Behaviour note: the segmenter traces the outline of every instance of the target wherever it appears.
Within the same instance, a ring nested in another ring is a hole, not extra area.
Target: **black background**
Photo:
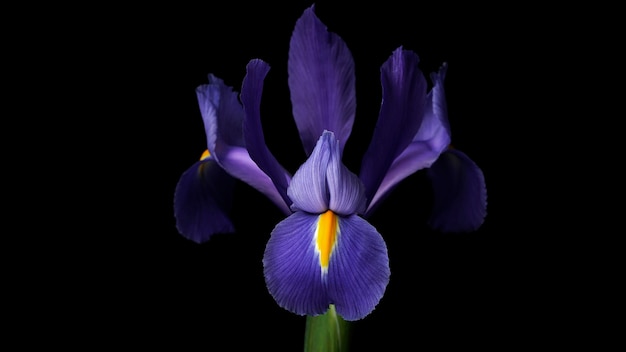
[[[266,142],[277,159],[292,173],[305,159],[292,117],[286,71],[289,41],[295,22],[312,2],[213,3],[195,6],[156,4],[143,8],[82,8],[70,21],[57,23],[59,31],[40,33],[45,42],[70,53],[30,68],[40,74],[51,72],[53,80],[76,79],[69,88],[59,88],[69,114],[76,112],[80,119],[58,118],[54,123],[68,129],[74,138],[54,154],[81,151],[78,162],[68,164],[61,181],[79,189],[71,210],[53,218],[67,230],[39,243],[62,244],[63,251],[55,251],[54,265],[41,264],[37,269],[36,292],[47,292],[37,299],[40,318],[23,325],[30,328],[55,329],[47,338],[65,345],[114,346],[145,348],[171,346],[178,351],[201,349],[211,351],[261,349],[295,351],[302,349],[305,318],[290,313],[277,306],[265,288],[262,270],[263,249],[273,227],[283,216],[267,198],[241,182],[237,187],[232,217],[238,232],[214,236],[208,243],[198,245],[177,234],[173,212],[173,192],[179,177],[206,149],[206,140],[194,90],[211,72],[239,91],[248,60],[259,57],[270,64],[262,101],[262,118]],[[428,75],[446,61],[449,67],[445,86],[454,146],[469,155],[484,171],[488,195],[488,214],[482,228],[469,234],[444,234],[430,230],[426,224],[432,200],[428,180],[421,171],[405,180],[369,220],[381,232],[388,246],[392,276],[386,292],[376,309],[366,319],[353,323],[351,341],[355,352],[378,346],[390,351],[430,348],[507,348],[535,346],[541,340],[554,337],[564,317],[570,316],[555,289],[563,279],[562,267],[545,258],[553,252],[550,223],[537,230],[533,222],[551,211],[549,204],[527,205],[534,171],[520,162],[519,156],[531,153],[532,143],[521,145],[517,143],[542,97],[524,90],[540,82],[544,74],[533,66],[546,60],[545,44],[535,33],[543,26],[545,13],[525,8],[505,8],[389,1],[354,5],[318,0],[315,12],[331,31],[341,35],[353,54],[356,74],[357,116],[344,156],[344,163],[356,172],[374,126],[381,100],[380,66],[399,45],[416,52],[421,58],[420,68]],[[60,200],[68,196],[67,188],[57,185],[53,199]]]

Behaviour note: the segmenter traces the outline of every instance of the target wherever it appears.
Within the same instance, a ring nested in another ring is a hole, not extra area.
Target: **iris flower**
[[[329,31],[315,14],[312,5],[298,19],[290,41],[288,61],[288,78],[293,115],[307,158],[293,175],[281,165],[266,146],[261,123],[260,106],[264,80],[270,69],[266,62],[255,58],[248,63],[240,95],[210,73],[208,83],[197,88],[197,96],[207,138],[207,152],[181,176],[176,188],[174,206],[177,226],[181,234],[196,242],[205,242],[214,234],[235,231],[228,217],[234,178],[245,182],[268,197],[286,216],[272,231],[263,258],[264,275],[269,292],[280,306],[296,314],[313,316],[324,314],[332,305],[344,320],[358,320],[372,312],[384,294],[390,275],[386,245],[380,233],[366,220],[400,182],[418,170],[428,167],[435,195],[431,225],[443,231],[472,231],[481,225],[486,213],[486,194],[483,174],[473,161],[461,152],[450,148],[450,135],[443,84],[447,68],[445,63],[431,77],[431,88],[418,66],[419,58],[414,52],[398,47],[381,67],[382,103],[371,142],[363,157],[359,174],[352,173],[342,162],[343,149],[352,131],[356,107],[354,64],[350,50],[339,36]]]

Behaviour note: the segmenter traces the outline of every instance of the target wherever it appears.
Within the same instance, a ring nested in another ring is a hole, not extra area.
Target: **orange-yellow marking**
[[[338,228],[338,216],[329,210],[319,216],[317,225],[316,244],[319,251],[319,256],[320,264],[324,272],[327,270],[330,257],[336,243]]]
[[[210,157],[210,153],[208,149],[206,149],[202,154],[200,158],[200,160],[202,160],[206,159]]]

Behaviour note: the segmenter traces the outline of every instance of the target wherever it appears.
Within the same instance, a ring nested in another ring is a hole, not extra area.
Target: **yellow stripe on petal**
[[[204,160],[210,157],[210,153],[208,149],[206,149],[202,154],[200,158],[200,160]]]
[[[316,248],[319,254],[319,259],[323,274],[327,273],[330,258],[336,243],[338,232],[338,216],[329,210],[319,216],[316,231]]]

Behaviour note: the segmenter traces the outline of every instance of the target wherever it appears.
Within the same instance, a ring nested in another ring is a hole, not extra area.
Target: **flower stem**
[[[325,314],[317,316],[307,316],[305,331],[305,335],[304,352],[344,352],[348,351],[348,342],[349,323],[336,313],[334,305],[330,305],[329,309]]]

